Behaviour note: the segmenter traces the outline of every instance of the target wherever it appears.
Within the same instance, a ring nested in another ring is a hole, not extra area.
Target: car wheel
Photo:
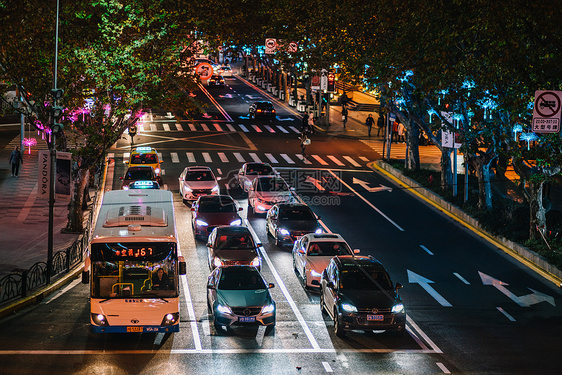
[[[280,243],[279,237],[277,233],[276,232],[274,236],[275,242],[274,240],[275,245],[279,247],[281,246],[281,241]]]
[[[294,256],[293,257],[293,268],[295,272],[297,275],[298,276],[299,274],[296,264]]]
[[[254,211],[253,208],[249,202],[248,200],[247,215],[249,216],[254,215]]]
[[[273,332],[275,327],[275,323],[272,324],[268,326],[266,326],[265,333],[266,335],[271,333]]]
[[[337,310],[334,310],[334,322],[335,332],[336,336],[341,338],[345,337],[346,333],[344,330],[343,323],[341,321],[337,312]]]
[[[215,329],[218,332],[216,333],[220,333],[223,332],[223,328],[222,325],[220,325],[215,319],[213,322]]]
[[[302,272],[305,289],[306,288],[308,287],[308,276],[306,272],[306,270],[307,269],[303,268],[303,274]]]

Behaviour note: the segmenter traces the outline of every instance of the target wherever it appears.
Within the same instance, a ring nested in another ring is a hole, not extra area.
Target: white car
[[[240,188],[247,192],[252,184],[253,180],[259,176],[277,175],[277,172],[272,168],[270,164],[266,163],[252,162],[244,163],[236,176],[236,179]]]
[[[221,66],[218,70],[218,72],[216,72],[224,77],[231,77],[234,75],[230,66]]]
[[[294,188],[290,188],[283,178],[279,176],[259,176],[254,179],[248,191],[248,214],[266,213],[271,207],[277,203],[297,203],[294,194]]]
[[[214,174],[210,168],[205,166],[196,166],[192,167],[186,167],[178,177],[179,187],[179,191],[182,196],[183,202],[192,201],[196,200],[199,196],[206,195],[218,195],[220,192],[220,188],[218,182],[220,178],[216,178]]]
[[[305,287],[310,288],[320,288],[320,280],[322,273],[329,264],[333,256],[340,255],[353,255],[359,253],[358,249],[352,250],[345,240],[339,234],[329,233],[316,234],[312,233],[303,236],[294,243],[292,253],[294,270],[304,281]]]

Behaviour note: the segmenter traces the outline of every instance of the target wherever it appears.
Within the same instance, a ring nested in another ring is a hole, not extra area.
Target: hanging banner
[[[72,157],[71,153],[65,152],[56,152],[55,173],[55,199],[61,199],[70,201],[72,189],[71,167],[72,163]],[[51,183],[51,170],[50,151],[44,150],[39,150],[38,171],[38,186],[37,190],[38,198],[48,200]]]

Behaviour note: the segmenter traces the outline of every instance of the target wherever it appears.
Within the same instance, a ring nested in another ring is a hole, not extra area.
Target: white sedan
[[[220,178],[216,178],[214,174],[209,167],[203,166],[195,166],[193,167],[186,167],[178,177],[179,187],[179,191],[182,196],[183,202],[194,201],[200,196],[205,195],[218,195],[220,192],[220,188],[218,182]]]
[[[320,280],[322,273],[329,264],[333,256],[340,255],[353,255],[359,253],[358,249],[352,250],[345,240],[339,234],[329,233],[316,234],[312,233],[303,236],[294,243],[292,253],[294,270],[304,281],[305,287],[310,288],[320,288]]]

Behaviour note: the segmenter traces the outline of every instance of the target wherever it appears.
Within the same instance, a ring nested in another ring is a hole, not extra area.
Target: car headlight
[[[184,194],[185,193],[192,192],[192,190],[189,186],[184,184],[183,187]]]
[[[160,168],[156,168],[155,171],[156,174],[160,174],[161,171]]]
[[[321,273],[315,272],[317,271],[311,269],[310,271],[310,275],[314,277],[320,277],[321,275]]]
[[[208,223],[200,219],[196,219],[196,224],[199,226],[208,226]]]
[[[239,218],[235,220],[230,223],[230,226],[238,226],[242,224],[242,220]]]
[[[287,230],[283,228],[282,228],[279,230],[280,234],[287,236],[290,235],[290,232]]]
[[[315,234],[321,234],[323,233],[323,229],[322,228],[318,228],[315,232]]]
[[[225,314],[232,314],[232,310],[227,306],[218,304],[216,309],[218,313]]]
[[[247,180],[246,181],[245,179],[244,184],[249,187],[250,185],[251,187],[252,181],[248,180]]]
[[[222,267],[224,264],[220,258],[216,257],[214,257],[213,263],[215,267]]]
[[[392,308],[392,313],[403,313],[405,309],[403,303],[397,303],[399,304],[395,304]]]
[[[91,316],[93,321],[96,325],[103,326],[107,326],[108,324],[106,317],[102,314],[99,314],[91,313]]]
[[[211,191],[214,192],[218,193],[219,191],[219,186],[218,184],[214,186]]]
[[[262,314],[266,314],[271,313],[275,310],[275,306],[273,304],[269,304],[269,305],[264,306],[261,311]]]
[[[123,186],[123,188],[121,189],[125,190],[129,190],[129,186]]]
[[[260,259],[259,257],[255,257],[250,264],[253,267],[259,267],[261,262],[260,263]]]
[[[351,312],[357,312],[357,308],[353,305],[347,303],[343,303],[342,305],[341,303],[341,308],[347,312],[353,313]]]

